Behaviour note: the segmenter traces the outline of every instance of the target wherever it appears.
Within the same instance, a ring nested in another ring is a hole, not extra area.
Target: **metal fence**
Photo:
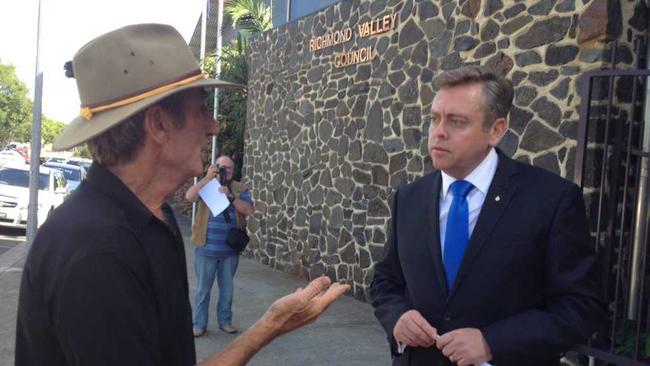
[[[614,43],[610,50],[612,69],[586,72],[580,80],[581,105],[574,173],[574,181],[583,188],[592,236],[600,258],[603,262],[603,291],[606,296],[608,308],[608,320],[587,345],[579,346],[576,350],[592,365],[650,365],[650,264],[647,260],[650,197],[648,193],[648,172],[650,129],[650,97],[648,80],[650,73],[646,66],[646,41],[640,37],[633,42],[637,61],[636,69],[618,70],[616,66],[618,44]]]

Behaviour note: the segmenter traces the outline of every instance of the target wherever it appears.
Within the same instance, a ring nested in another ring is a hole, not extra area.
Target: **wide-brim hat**
[[[149,106],[171,95],[187,89],[200,87],[209,88],[244,88],[240,85],[208,78],[202,72],[189,47],[177,30],[170,26],[159,24],[138,24],[124,27],[105,34],[89,42],[76,53],[72,61],[72,71],[76,80],[81,104],[81,115],[69,123],[53,145],[53,150],[65,150],[83,143],[107,130]]]

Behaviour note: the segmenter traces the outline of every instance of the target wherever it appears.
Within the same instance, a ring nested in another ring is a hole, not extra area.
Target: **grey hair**
[[[475,65],[471,65],[457,69],[444,72],[437,78],[436,83],[437,89],[480,83],[483,85],[483,106],[485,114],[485,119],[484,124],[487,129],[497,118],[506,118],[512,107],[513,96],[514,94],[512,82],[491,69]]]
[[[100,164],[108,167],[131,162],[136,156],[144,142],[144,130],[143,125],[147,108],[139,112],[97,136],[87,142],[87,146],[94,160]],[[185,121],[183,113],[184,103],[186,92],[181,92],[172,95],[154,104],[160,106],[174,117],[173,122],[175,127],[180,128],[185,127]]]

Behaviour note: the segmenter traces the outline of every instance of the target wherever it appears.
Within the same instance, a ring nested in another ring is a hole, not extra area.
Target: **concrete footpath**
[[[277,339],[268,345],[248,363],[253,366],[332,365],[390,365],[390,357],[384,333],[374,317],[371,306],[356,300],[349,296],[345,296],[328,309],[324,315],[315,323]],[[252,325],[275,299],[304,286],[306,282],[272,269],[253,260],[242,258],[235,279],[235,295],[233,307],[233,325],[242,330]],[[0,256],[0,366],[14,365],[15,322],[19,287],[25,255],[25,244],[20,244]],[[217,330],[215,310],[217,295],[216,285],[212,292],[210,316],[208,331],[204,336],[196,339],[197,360],[206,359],[237,336],[229,335]],[[179,217],[179,224],[185,238],[191,299],[193,304],[196,284],[194,273],[193,250],[189,243],[190,227],[189,218]]]

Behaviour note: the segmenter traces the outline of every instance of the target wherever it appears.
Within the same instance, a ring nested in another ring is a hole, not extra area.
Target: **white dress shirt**
[[[494,177],[498,163],[498,155],[493,147],[480,164],[468,175],[463,180],[470,182],[474,186],[467,196],[469,213],[468,238],[470,238],[477,221],[480,212],[490,186]],[[441,171],[442,181],[439,203],[439,220],[441,251],[444,259],[446,228],[447,220],[449,211],[453,198],[450,188],[450,185],[458,180]]]

